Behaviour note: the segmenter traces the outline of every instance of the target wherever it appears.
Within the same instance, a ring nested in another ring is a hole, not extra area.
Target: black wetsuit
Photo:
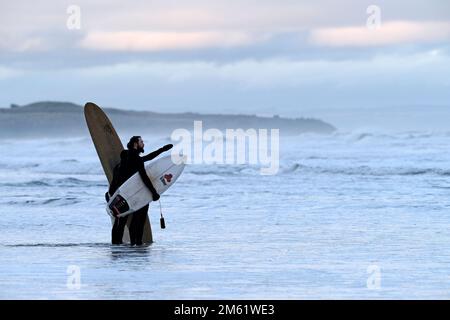
[[[122,184],[138,171],[144,183],[154,196],[153,195],[154,200],[156,194],[158,199],[159,197],[145,171],[144,162],[148,161],[153,159],[163,152],[169,149],[165,146],[140,158],[138,150],[132,149],[122,151],[120,165],[115,169],[114,176],[109,189],[109,195],[113,195],[120,185]],[[141,245],[142,241],[143,231],[145,222],[149,207],[147,204],[146,206],[134,212],[131,223],[129,227],[131,245]],[[112,244],[121,244],[124,230],[128,217],[116,218],[112,231]]]

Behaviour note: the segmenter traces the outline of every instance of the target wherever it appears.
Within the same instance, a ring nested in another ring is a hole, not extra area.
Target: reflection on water
[[[112,260],[123,259],[134,259],[132,260],[139,259],[145,257],[146,257],[151,254],[151,245],[136,246],[132,246],[125,244],[121,245],[110,245],[110,249],[111,255]]]

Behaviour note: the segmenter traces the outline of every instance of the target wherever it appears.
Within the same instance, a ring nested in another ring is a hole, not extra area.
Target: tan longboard
[[[122,144],[113,126],[103,110],[94,103],[88,102],[84,108],[84,113],[89,131],[104,171],[109,183],[111,183],[113,176],[113,169],[120,161],[120,154],[124,149]],[[144,227],[144,232],[142,241],[147,244],[152,242],[152,234],[151,227],[148,215],[147,215]],[[124,233],[123,240],[124,243],[130,243],[129,232],[129,228],[131,221],[133,215],[129,215]]]

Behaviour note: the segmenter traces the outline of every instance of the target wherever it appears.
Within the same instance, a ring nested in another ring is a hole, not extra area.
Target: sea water
[[[104,196],[107,182],[89,136],[68,139],[0,140],[0,299],[339,299],[395,299],[400,298],[449,299],[450,292],[450,133],[438,132],[374,133],[338,133],[330,135],[307,134],[281,138],[279,172],[275,175],[263,176],[257,166],[237,165],[188,165],[179,180],[160,198],[167,229],[159,229],[159,203],[152,203],[149,208],[155,242],[148,247],[110,246],[111,224],[105,210]],[[171,141],[165,137],[145,137],[147,153]]]

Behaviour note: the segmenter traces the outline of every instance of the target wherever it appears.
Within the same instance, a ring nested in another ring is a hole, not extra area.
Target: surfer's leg
[[[137,216],[139,212],[140,211],[134,211],[136,212],[132,213],[132,218],[129,227],[130,245],[132,246],[136,244],[136,224],[138,219]]]
[[[149,205],[148,205],[133,213],[133,222],[132,220],[133,228],[133,238],[132,243],[138,245],[142,245],[142,240],[145,222],[146,221],[146,217],[148,213]],[[130,237],[131,239],[131,234]]]
[[[116,218],[112,230],[112,244],[122,244],[122,240],[125,226],[127,221],[127,217],[122,217],[124,218]]]
[[[142,238],[143,240],[143,235],[146,218],[148,214],[149,206],[149,204],[142,209],[142,211],[137,229],[137,243],[138,245],[142,245],[143,243]]]
[[[119,242],[118,234],[119,222],[119,218],[115,218],[114,224],[112,228],[111,236],[112,240],[112,244],[121,244],[121,238]]]

